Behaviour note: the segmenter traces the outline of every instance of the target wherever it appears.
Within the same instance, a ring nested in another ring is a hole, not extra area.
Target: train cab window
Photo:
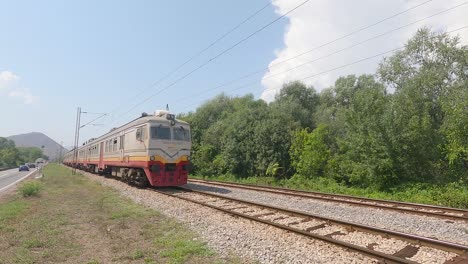
[[[170,140],[171,138],[171,132],[169,127],[157,126],[159,127],[151,127],[151,138],[154,139]]]
[[[178,127],[174,127],[173,130],[174,136],[174,140],[185,141],[190,141],[190,134],[188,129],[187,129],[182,126]]]

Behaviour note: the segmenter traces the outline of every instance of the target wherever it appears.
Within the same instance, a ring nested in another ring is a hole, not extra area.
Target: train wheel
[[[137,170],[137,174],[135,179],[134,180],[134,185],[140,188],[144,188],[148,186],[149,184],[149,182],[144,171],[142,169],[138,169],[140,170]]]
[[[127,183],[129,182],[129,169],[125,168],[123,168],[121,169],[122,181],[123,181]]]

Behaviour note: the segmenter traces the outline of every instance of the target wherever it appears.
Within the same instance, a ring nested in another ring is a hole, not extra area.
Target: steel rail
[[[459,254],[468,254],[468,246],[450,242],[414,235],[399,232],[355,223],[321,216],[301,211],[295,210],[259,203],[228,197],[207,192],[178,187],[177,188],[218,198],[230,200],[255,206],[261,207],[286,213],[287,214],[294,214],[302,217],[319,219],[327,222],[350,227],[353,229],[363,231],[368,233],[370,232],[387,237],[391,237],[404,240],[413,243],[430,247],[434,247]]]
[[[452,219],[450,220],[468,221],[468,210],[463,209],[421,204],[403,202],[388,200],[383,200],[346,195],[296,190],[287,188],[274,187],[261,185],[256,185],[236,183],[232,183],[194,179],[190,179],[187,181],[194,183],[201,183],[205,184],[244,189],[253,190],[299,197],[329,201],[367,207],[373,207],[386,210],[391,210],[434,217]],[[423,211],[425,210],[438,210],[442,212]],[[455,214],[464,214],[462,215],[453,215]],[[403,207],[410,207],[413,209],[407,208]],[[445,212],[453,214],[446,214]]]
[[[458,254],[457,256],[444,263],[468,263],[468,246],[440,240],[388,230],[324,217],[300,211],[294,210],[238,199],[201,191],[179,187],[170,187],[170,188],[203,195],[254,206],[261,209],[267,209],[290,216],[298,216],[303,218],[303,220],[309,221],[312,219],[318,219],[329,225],[334,224],[344,227],[351,232],[356,231],[379,235],[385,238],[396,238],[407,242],[413,245],[408,246],[424,246]],[[148,189],[161,194],[184,200],[224,212],[231,215],[237,216],[273,226],[291,232],[327,242],[371,256],[385,263],[417,263],[407,259],[402,255],[398,255],[402,249],[392,255],[384,253],[368,248],[359,246],[332,238],[329,234],[323,236],[300,229],[283,224],[272,222],[275,220],[267,220],[259,218],[263,215],[253,216],[233,211],[235,208],[228,209],[212,205],[204,202],[170,193],[150,187]]]
[[[291,227],[266,220],[257,217],[251,216],[237,212],[226,209],[193,199],[183,197],[160,190],[150,189],[158,193],[179,199],[194,203],[214,209],[231,215],[236,216],[258,222],[269,225],[314,239],[322,240],[323,241],[343,247],[347,249],[351,249],[360,253],[376,258],[384,263],[418,263],[413,261],[407,260],[402,258],[372,250],[364,247],[357,246],[353,244],[346,242],[341,241],[331,238],[325,236],[319,235],[302,230],[297,228]]]
[[[282,213],[291,216],[298,216],[305,219],[317,219],[325,222],[329,224],[339,225],[352,230],[375,234],[388,238],[394,238],[406,241],[411,244],[433,248],[455,253],[465,258],[468,251],[468,247],[463,245],[409,234],[373,227],[324,217],[295,210],[272,206],[214,194],[196,190],[177,187],[176,189],[199,194],[250,205]],[[159,193],[192,202],[234,215],[277,227],[286,230],[313,238],[318,239],[344,247],[353,249],[367,255],[397,263],[414,263],[413,261],[387,254],[363,247],[355,245],[328,237],[308,232],[300,229],[251,216],[219,207],[203,202],[163,191],[150,188],[150,189]]]

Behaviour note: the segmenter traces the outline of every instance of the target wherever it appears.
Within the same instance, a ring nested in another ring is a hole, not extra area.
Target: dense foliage
[[[375,75],[347,76],[338,78],[334,85],[317,93],[313,87],[308,87],[300,82],[286,83],[273,102],[268,104],[262,100],[255,100],[253,96],[231,97],[222,94],[207,102],[195,111],[179,117],[190,122],[193,130],[193,161],[197,173],[201,175],[232,175],[238,178],[269,175],[284,179],[299,177],[306,179],[324,177],[349,186],[368,187],[387,189],[406,183],[467,183],[468,155],[468,47],[459,45],[459,40],[444,33],[434,33],[427,29],[420,29],[403,49],[381,62]]]
[[[33,162],[39,158],[43,158],[48,159],[42,152],[42,150],[36,147],[16,147],[14,141],[10,140],[6,138],[0,137],[0,168],[7,168],[17,166],[21,164]]]

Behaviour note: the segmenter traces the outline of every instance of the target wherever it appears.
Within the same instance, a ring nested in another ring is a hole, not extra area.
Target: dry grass
[[[116,192],[86,179],[80,175],[72,175],[68,169],[52,163],[45,168],[45,177],[41,179],[41,191],[39,196],[24,198],[20,195],[0,204],[0,263],[167,263],[209,263],[232,262],[232,260],[221,259],[215,255],[189,231],[172,219],[163,216],[153,210],[145,208],[119,196]]]

